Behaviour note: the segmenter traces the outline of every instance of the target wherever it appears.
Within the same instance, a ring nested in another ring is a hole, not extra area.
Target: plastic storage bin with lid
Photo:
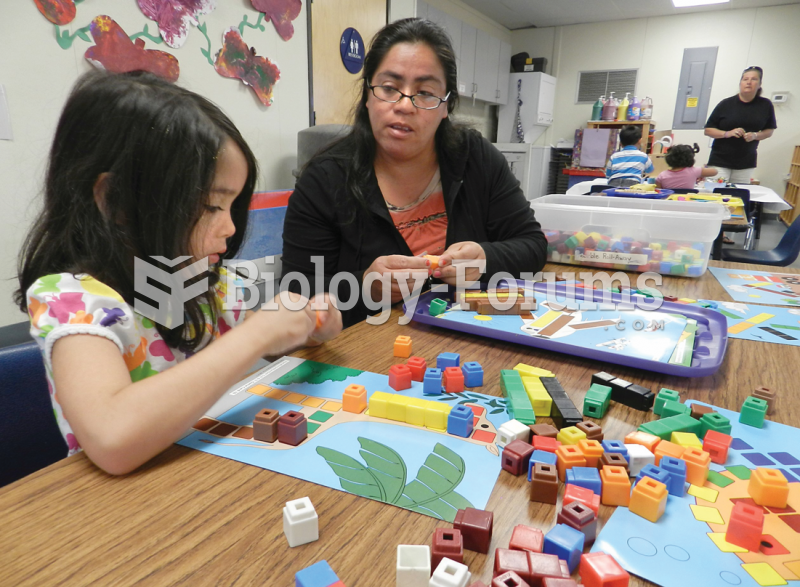
[[[552,262],[605,268],[624,271],[655,272],[665,275],[699,277],[706,271],[713,242],[720,232],[722,220],[729,216],[722,204],[658,200],[635,200],[624,198],[600,198],[589,196],[549,195],[530,202],[548,241],[548,261]]]

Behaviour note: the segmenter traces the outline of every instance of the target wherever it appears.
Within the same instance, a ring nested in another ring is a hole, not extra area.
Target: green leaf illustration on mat
[[[342,452],[318,446],[316,450],[339,477],[342,488],[350,493],[392,504],[430,516],[452,522],[457,510],[473,506],[468,500],[454,491],[464,478],[466,464],[460,456],[442,444],[437,443],[414,480],[406,484],[407,468],[403,458],[395,451],[387,446],[369,439],[358,437],[361,448],[359,452],[367,466]]]
[[[334,382],[342,382],[351,377],[358,377],[363,371],[307,360],[305,361],[281,377],[275,380],[274,384],[281,385],[286,385],[306,383],[315,384],[322,384],[329,381]]]

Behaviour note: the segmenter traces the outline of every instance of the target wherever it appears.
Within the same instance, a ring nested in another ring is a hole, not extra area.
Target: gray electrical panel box
[[[707,119],[709,102],[716,62],[718,47],[685,48],[679,83],[672,129],[703,129]]]

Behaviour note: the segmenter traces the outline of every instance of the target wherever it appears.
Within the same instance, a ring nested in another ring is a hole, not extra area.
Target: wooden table
[[[175,445],[131,475],[113,478],[97,469],[80,453],[0,490],[0,585],[32,585],[262,585],[290,587],[295,572],[325,558],[348,587],[394,586],[397,544],[430,544],[433,528],[449,526],[422,515]],[[552,370],[576,404],[580,406],[592,373],[604,370],[656,390],[667,387],[681,391],[683,399],[696,399],[737,411],[750,392],[762,384],[781,393],[776,421],[795,425],[800,418],[800,400],[796,395],[796,368],[800,351],[795,347],[731,339],[725,361],[717,374],[692,380],[590,361],[419,325],[399,326],[397,308],[388,324],[376,328],[363,323],[345,331],[335,343],[299,352],[297,356],[382,373],[401,360],[392,356],[392,341],[400,333],[413,336],[414,353],[431,361],[442,351],[460,352],[464,358],[481,361],[486,373],[485,393],[499,395],[499,371],[521,361]],[[529,501],[527,480],[502,471],[487,507],[495,516],[492,549],[507,546],[513,526],[520,523],[549,529],[555,522],[556,507]],[[282,507],[286,501],[309,495],[320,516],[320,541],[290,550],[282,533]],[[729,299],[713,276],[708,272],[700,279],[664,278],[663,293],[717,300]],[[602,422],[608,438],[620,438],[654,416],[613,404]],[[465,559],[475,578],[490,583],[494,557],[467,551]],[[771,270],[767,267],[728,263],[713,263],[722,267]],[[581,269],[551,264],[546,269],[561,272]],[[601,505],[601,520],[607,519],[614,509]],[[634,577],[630,585],[650,585]]]

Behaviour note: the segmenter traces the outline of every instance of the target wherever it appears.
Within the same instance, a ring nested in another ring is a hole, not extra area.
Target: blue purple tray
[[[727,346],[727,321],[723,314],[710,309],[664,301],[659,311],[683,315],[698,322],[691,365],[686,366],[612,353],[607,351],[534,336],[520,332],[502,331],[488,328],[480,323],[463,323],[441,319],[429,314],[429,304],[435,297],[448,301],[448,309],[454,298],[454,288],[450,288],[447,292],[431,291],[422,294],[417,304],[412,320],[425,324],[495,339],[522,344],[527,346],[670,375],[689,377],[702,377],[715,373],[722,364]],[[623,302],[621,294],[575,288],[575,300],[607,302],[610,294],[612,302]],[[564,283],[557,283],[555,291],[562,300],[566,290]],[[534,283],[534,291],[544,293],[548,291],[546,283]],[[518,281],[518,288],[522,288],[524,282]],[[501,281],[498,287],[506,285]],[[631,300],[635,300],[636,296],[631,295]]]
[[[654,192],[631,193],[623,191],[626,188],[612,188],[601,191],[603,194],[610,197],[622,197],[638,199],[665,199],[674,193],[673,190],[663,189],[658,189]]]

